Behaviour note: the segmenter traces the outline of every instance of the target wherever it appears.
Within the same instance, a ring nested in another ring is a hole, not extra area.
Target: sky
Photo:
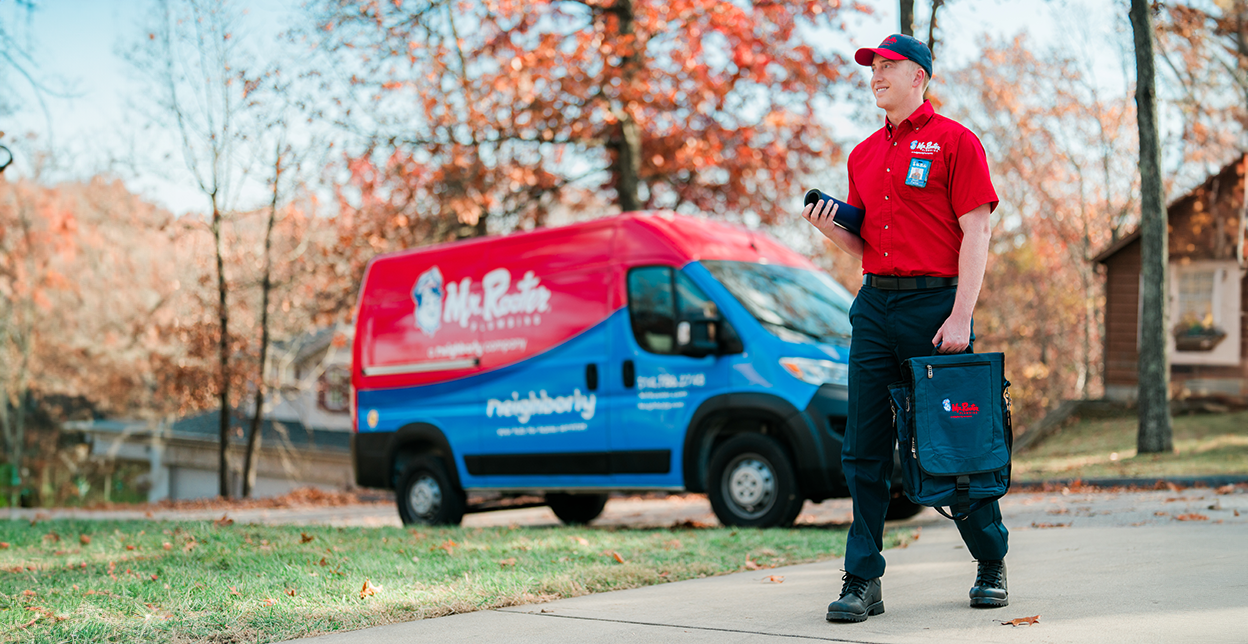
[[[0,0],[0,18],[10,30],[26,35],[43,79],[69,90],[62,95],[46,95],[42,102],[30,99],[15,77],[7,79],[25,99],[15,114],[0,117],[3,140],[21,154],[23,145],[14,138],[34,134],[41,146],[55,151],[53,165],[44,168],[44,175],[56,179],[80,178],[107,171],[123,177],[130,189],[178,213],[202,212],[204,197],[195,190],[182,170],[172,139],[148,127],[135,99],[142,99],[143,84],[122,54],[146,33],[143,27],[156,3],[152,0],[36,0],[36,10],[29,14],[15,9],[14,0]],[[1041,2],[1010,0],[949,0],[938,16],[942,42],[937,46],[935,82],[939,83],[942,68],[955,68],[973,60],[985,36],[1008,37],[1024,31],[1036,47],[1086,48],[1091,56],[1122,57],[1112,35],[1120,2],[1104,0],[1048,0]],[[827,45],[848,56],[858,47],[875,45],[896,30],[897,1],[865,1],[875,14],[852,19],[847,33],[829,32]],[[255,0],[243,3],[248,9],[248,20],[262,43],[292,24],[301,0]],[[863,138],[873,126],[832,116],[838,137]],[[931,5],[927,0],[916,1],[917,20],[925,25]],[[31,163],[17,163],[8,170],[16,175],[31,173]],[[1104,82],[1115,83],[1110,64]]]

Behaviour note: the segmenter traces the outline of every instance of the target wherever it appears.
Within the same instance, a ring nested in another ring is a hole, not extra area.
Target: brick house
[[[1248,155],[1242,155],[1168,206],[1170,355],[1172,394],[1178,397],[1211,396],[1243,400],[1248,397],[1248,283],[1245,258],[1246,215],[1245,210],[1245,178],[1248,173]],[[1129,400],[1136,398],[1138,381],[1141,267],[1141,248],[1139,230],[1111,245],[1092,260],[1106,267],[1106,300],[1104,346],[1104,378],[1106,399]]]

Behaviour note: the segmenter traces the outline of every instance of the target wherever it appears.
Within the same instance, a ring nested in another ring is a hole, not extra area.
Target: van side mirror
[[[720,352],[719,334],[720,322],[719,318],[696,318],[679,321],[676,328],[676,341],[678,352],[682,355],[694,357],[702,357]]]

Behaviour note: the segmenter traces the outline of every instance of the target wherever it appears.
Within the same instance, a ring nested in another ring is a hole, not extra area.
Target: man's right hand
[[[834,224],[833,220],[840,205],[830,200],[822,200],[814,204],[807,205],[802,212],[804,218],[839,247],[855,257],[861,258],[863,253],[863,239]]]

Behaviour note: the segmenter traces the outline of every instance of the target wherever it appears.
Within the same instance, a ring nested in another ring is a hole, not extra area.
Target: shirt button
[[[886,172],[891,172],[891,168],[886,168]]]
[[[885,258],[886,256],[887,258],[888,254],[886,251],[884,254]]]
[[[895,142],[894,141],[893,146],[895,146],[898,144]]]
[[[885,225],[884,228],[886,230],[890,227],[887,225]]]
[[[885,197],[886,201],[887,199],[888,201],[889,197],[887,194]]]

